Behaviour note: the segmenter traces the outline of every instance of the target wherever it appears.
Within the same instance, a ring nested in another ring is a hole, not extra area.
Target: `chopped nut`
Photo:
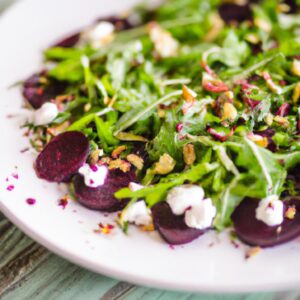
[[[292,64],[291,71],[293,74],[300,77],[300,61],[295,59],[294,59]]]
[[[295,216],[296,212],[296,210],[295,206],[292,206],[288,207],[288,208],[285,213],[285,217],[288,219],[293,220]]]
[[[268,141],[267,137],[264,137],[260,135],[251,133],[252,134],[248,134],[248,138],[256,144],[261,147],[266,148],[268,145]]]
[[[277,7],[278,11],[282,13],[288,13],[290,10],[290,6],[285,3],[279,3]]]
[[[176,39],[174,39],[170,33],[159,26],[160,25],[155,22],[153,22],[148,25],[150,37],[153,43],[154,43],[155,49],[159,56],[163,58],[175,56],[176,55],[178,51],[179,45]]]
[[[103,150],[101,149],[96,149],[98,150],[94,150],[91,154],[90,157],[90,161],[91,165],[96,165],[98,163],[99,159],[99,158],[101,155],[102,152],[103,154]]]
[[[157,107],[157,111],[159,118],[163,119],[161,118],[165,118],[166,114],[166,111],[164,109],[158,108]]]
[[[186,144],[185,146],[184,144],[183,150],[184,162],[188,165],[190,166],[191,165],[195,162],[196,158],[196,156],[195,149],[193,144]]]
[[[264,31],[268,33],[272,30],[272,25],[267,21],[263,19],[257,18],[254,19],[254,24],[258,27]]]
[[[297,103],[300,97],[300,82],[299,82],[294,89],[292,98],[294,103]]]
[[[50,127],[51,128],[47,128],[47,133],[51,135],[52,136],[57,136],[59,134],[63,132],[69,127],[70,123],[69,121],[65,121],[65,122],[59,125]]]
[[[183,90],[182,88],[183,93],[183,97],[187,102],[191,102],[195,101],[196,96],[197,98],[197,93],[192,90],[185,85],[183,85]]]
[[[111,160],[109,164],[109,167],[110,171],[112,169],[119,169],[125,173],[126,173],[130,170],[131,166],[127,161],[119,159],[115,159],[117,160]]]
[[[157,163],[155,163],[154,168],[154,173],[164,175],[170,173],[174,168],[176,164],[176,163],[172,157],[168,154],[167,155],[166,153],[162,155]]]
[[[274,116],[270,113],[269,113],[265,116],[264,120],[267,125],[270,126],[272,125]]]
[[[276,116],[275,116],[273,120],[275,121],[273,122],[275,122],[286,128],[288,128],[290,124],[287,118],[286,117]]]
[[[237,111],[233,104],[226,102],[225,104],[224,102],[223,111],[222,120],[226,120],[233,121],[236,119],[237,115]]]
[[[231,91],[228,91],[224,92],[224,94],[225,98],[231,101],[235,100],[234,99],[234,93]]]
[[[144,160],[140,157],[137,155],[133,154],[129,154],[128,156],[127,154],[127,160],[139,170],[142,170],[144,165]]]
[[[260,253],[263,250],[259,247],[253,247],[249,249],[248,250],[246,253],[246,254],[245,258],[248,259],[253,257]]]
[[[139,226],[139,227],[142,231],[149,232],[153,231],[155,230],[154,225],[152,222],[151,224],[147,225]]]
[[[102,157],[99,162],[98,164],[101,165],[105,165],[105,164],[109,165],[112,160],[110,157]]]
[[[245,37],[245,39],[249,42],[253,44],[258,44],[260,41],[259,36],[256,34],[252,33],[248,33]]]
[[[128,148],[124,145],[120,145],[122,146],[119,146],[115,149],[113,150],[112,155],[113,158],[118,158],[122,152],[126,150]]]
[[[213,13],[211,16],[211,21],[212,27],[204,37],[203,39],[207,42],[211,42],[211,41],[215,40],[218,35],[223,28],[224,27],[224,23],[222,19],[219,15],[220,14]]]
[[[84,110],[86,112],[90,111],[90,110],[92,107],[91,103],[87,103],[86,105],[85,103]]]
[[[124,141],[135,141],[146,142],[148,141],[145,137],[133,134],[134,133],[126,132],[119,132],[116,136],[119,140]]]

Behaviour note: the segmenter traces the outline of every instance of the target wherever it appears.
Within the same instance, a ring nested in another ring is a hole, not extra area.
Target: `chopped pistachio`
[[[232,103],[226,102],[225,104],[224,102],[223,111],[222,120],[226,120],[233,121],[236,119],[237,115],[238,114],[236,109]]]
[[[291,71],[293,74],[300,77],[300,61],[296,59],[294,59],[292,64]]]
[[[113,169],[119,169],[125,173],[129,171],[131,167],[130,163],[129,163],[126,161],[121,159],[117,159],[115,160],[111,160],[109,164],[109,168],[110,170]]]
[[[128,155],[127,155],[126,159],[139,170],[142,170],[144,165],[144,160],[139,156],[135,154],[130,154]]]
[[[300,97],[300,82],[299,82],[294,89],[292,97],[294,103],[297,103]]]
[[[275,121],[273,122],[275,122],[286,128],[288,128],[290,124],[287,118],[286,117],[276,116],[275,116],[273,120]]]
[[[176,164],[175,160],[168,154],[166,154],[166,153],[162,155],[157,163],[155,163],[154,168],[154,173],[164,175],[170,173],[174,168]]]
[[[248,250],[246,253],[246,254],[245,258],[248,259],[253,257],[259,254],[262,250],[260,247],[253,247],[249,249]]]
[[[193,144],[185,144],[183,148],[183,153],[184,161],[187,165],[191,165],[195,162],[196,158],[196,156],[195,149]]]
[[[121,153],[127,149],[128,148],[124,145],[120,145],[122,146],[119,146],[115,149],[114,149],[112,153],[112,157],[115,158],[119,157]]]
[[[290,208],[289,206],[285,213],[285,216],[286,218],[291,220],[294,219],[296,212],[296,208],[294,206],[290,206]]]

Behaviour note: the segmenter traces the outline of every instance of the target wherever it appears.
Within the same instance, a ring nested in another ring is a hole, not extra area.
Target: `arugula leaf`
[[[210,164],[206,163],[202,163],[192,167],[188,170],[184,172],[180,173],[175,173],[168,176],[162,179],[161,182],[155,185],[148,187],[142,189],[134,192],[127,188],[122,189],[115,193],[115,197],[119,199],[130,198],[144,198],[147,204],[151,207],[157,203],[164,200],[165,197],[168,190],[175,186],[181,185],[186,182],[193,183],[198,181],[205,175],[211,172],[216,169],[220,165],[217,163]]]
[[[227,35],[223,43],[223,47],[221,49],[220,47],[218,51],[211,52],[209,56],[208,57],[208,63],[211,64],[217,61],[222,63],[228,66],[229,67],[237,67],[241,65],[245,60],[248,56],[250,52],[250,50],[246,42],[242,41],[240,41],[236,33],[232,30],[227,34]]]
[[[258,146],[247,138],[243,138],[242,143],[237,147],[229,147],[238,154],[235,163],[241,168],[247,170],[247,174],[249,182],[252,177],[255,182],[255,186],[252,188],[252,192],[251,196],[255,195],[261,198],[265,197],[271,194],[279,194],[283,185],[284,181],[286,177],[286,173],[285,169],[281,166],[276,158],[272,152],[263,148]]]
[[[177,119],[175,113],[176,112],[169,112],[166,116],[165,121],[161,127],[159,132],[153,140],[147,144],[147,151],[152,161],[157,161],[160,157],[162,155],[166,153],[173,157],[177,163],[179,167],[183,165],[183,157],[182,152],[183,142],[179,141],[175,129],[177,123]]]
[[[130,111],[126,113],[120,118],[116,124],[115,129],[114,135],[116,135],[120,132],[123,131],[131,126],[144,116],[146,114],[151,112],[154,108],[168,100],[179,96],[182,95],[182,91],[178,90],[170,93],[161,98],[158,99],[147,106],[145,107],[139,107]]]

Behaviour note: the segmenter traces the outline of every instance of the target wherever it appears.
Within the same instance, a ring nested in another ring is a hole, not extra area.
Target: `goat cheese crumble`
[[[49,102],[44,104],[38,110],[34,111],[33,116],[33,123],[37,126],[45,125],[49,124],[54,121],[54,120],[57,116],[59,112],[56,104]]]
[[[168,194],[167,199],[167,203],[169,204],[172,211],[175,215],[184,215],[186,225],[191,228],[204,229],[210,227],[216,214],[216,207],[212,203],[211,199],[204,199],[204,191],[202,187],[195,185],[191,185],[186,184],[186,185],[179,186],[172,189]]]
[[[279,200],[277,195],[272,195],[265,198],[260,201],[257,208],[256,209],[256,218],[264,223],[269,226],[274,226],[279,225],[283,222],[284,216],[284,212],[283,214],[284,207],[283,202]]]
[[[108,173],[108,170],[106,166],[99,166],[93,165],[95,166],[91,166],[88,164],[84,164],[79,170],[79,172],[84,178],[85,185],[89,187],[96,188],[104,184]]]

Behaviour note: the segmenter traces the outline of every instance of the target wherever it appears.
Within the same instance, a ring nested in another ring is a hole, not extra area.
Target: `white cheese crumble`
[[[109,22],[103,21],[88,29],[82,34],[82,39],[86,41],[90,42],[93,48],[99,48],[109,43],[113,40],[114,36],[114,32],[115,28],[113,24]]]
[[[134,203],[124,210],[122,214],[122,219],[123,221],[131,223],[142,226],[147,226],[151,224],[152,224],[152,219],[151,210],[147,207],[145,202],[144,200],[140,200],[140,201]],[[130,182],[128,187],[132,192],[137,191],[144,188],[144,186],[134,182]]]
[[[203,200],[199,203],[193,206],[185,212],[185,222],[188,227],[194,228],[202,230],[211,226],[212,222],[216,215],[216,208],[213,204],[211,199],[209,198]]]
[[[175,215],[180,215],[184,214],[186,210],[195,205],[200,204],[204,197],[204,191],[200,186],[194,185],[185,184],[185,185],[178,186],[171,189],[167,196],[167,202],[170,206],[172,211]]]
[[[42,105],[38,110],[34,111],[33,116],[33,123],[37,126],[46,125],[51,123],[57,116],[59,112],[56,104],[52,103],[49,102]]]
[[[86,186],[94,188],[96,188],[104,184],[106,178],[108,173],[108,170],[106,166],[91,166],[88,164],[84,164],[79,170],[78,172],[82,175],[84,176],[84,181]]]
[[[172,211],[175,215],[184,215],[185,222],[188,227],[192,228],[201,229],[201,230],[210,227],[216,215],[216,208],[213,204],[211,199],[204,199],[204,191],[201,186],[195,185],[188,184],[180,186],[174,188],[169,192],[166,200],[170,207]]]
[[[167,31],[163,29],[157,24],[151,24],[150,31],[150,37],[153,43],[154,43],[155,49],[159,55],[163,58],[171,57],[176,55],[178,51],[179,45],[177,40],[173,38],[171,34]]]
[[[283,222],[284,216],[284,212],[283,214],[284,209],[283,202],[279,200],[277,195],[272,195],[265,198],[260,201],[257,208],[256,209],[256,218],[269,226],[274,226],[279,225]]]
[[[146,206],[146,203],[142,200],[137,202],[136,202],[128,207],[123,213],[123,221],[136,224],[141,226],[142,225],[147,226],[151,224],[152,222],[152,218],[150,209]]]
[[[128,187],[129,187],[130,190],[134,192],[144,188],[144,186],[134,182],[130,182]]]

